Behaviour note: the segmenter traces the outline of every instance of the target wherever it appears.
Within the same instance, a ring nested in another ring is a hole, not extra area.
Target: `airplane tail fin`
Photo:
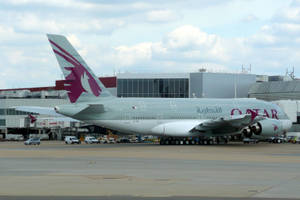
[[[59,65],[65,77],[66,81],[64,87],[68,92],[68,96],[71,103],[90,101],[94,101],[100,97],[105,97],[112,96],[108,90],[104,86],[98,78],[92,71],[78,53],[73,47],[67,39],[67,38],[61,35],[47,34],[48,39],[50,43]]]
[[[28,116],[30,119],[30,123],[33,123],[37,121],[37,118],[30,114]]]

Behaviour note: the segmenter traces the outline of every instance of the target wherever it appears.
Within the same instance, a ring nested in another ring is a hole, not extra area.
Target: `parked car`
[[[30,138],[23,143],[26,145],[40,145],[40,138]]]
[[[130,141],[132,143],[138,143],[139,142],[138,138],[131,138]]]
[[[64,141],[65,141],[66,144],[79,144],[82,142],[78,139],[76,138],[78,137],[72,136],[66,136]]]
[[[102,137],[98,138],[98,140],[99,140],[101,144],[106,144],[107,143],[107,139]]]
[[[116,142],[114,138],[110,137],[107,141],[107,143],[112,144],[116,143]]]
[[[131,141],[127,138],[119,138],[117,141],[117,143],[130,143]]]
[[[98,144],[101,142],[94,137],[92,136],[86,136],[84,142],[87,144],[93,144],[94,143]]]
[[[41,139],[39,140],[49,140],[49,135],[47,134],[29,134],[29,138],[37,138],[37,137]]]

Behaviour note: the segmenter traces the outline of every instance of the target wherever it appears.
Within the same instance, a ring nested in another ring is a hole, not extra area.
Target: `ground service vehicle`
[[[291,143],[295,144],[299,143],[297,144],[300,144],[300,137],[295,136],[291,141]]]
[[[65,141],[66,144],[79,144],[82,142],[74,136],[66,136],[64,141]]]
[[[86,136],[84,142],[87,144],[94,144],[94,143],[98,144],[101,142],[99,140],[92,136]]]
[[[24,139],[23,135],[13,134],[6,134],[6,138],[5,139],[9,141],[20,141],[24,140]]]

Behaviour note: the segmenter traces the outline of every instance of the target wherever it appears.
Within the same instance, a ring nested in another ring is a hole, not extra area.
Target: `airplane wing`
[[[254,116],[250,114],[244,114],[246,115],[233,116],[221,117],[216,119],[198,120],[175,121],[166,123],[160,124],[156,126],[152,129],[152,133],[157,134],[177,136],[208,136],[227,135],[237,133],[241,131],[242,129],[259,121],[265,118],[258,116],[252,117]]]
[[[79,121],[67,116],[60,114],[61,107],[59,106],[55,106],[56,110],[52,107],[47,107],[27,106],[18,106],[16,107],[12,107],[16,110],[23,111],[31,113],[35,113],[52,116],[53,117],[57,117],[63,120],[64,121]],[[74,113],[72,113],[72,116],[76,117],[78,115],[88,115],[100,113],[105,112],[104,105],[102,104],[87,104],[80,107],[76,110],[74,108]]]
[[[214,134],[221,134],[232,133],[237,132],[244,128],[257,122],[264,119],[264,117],[260,116],[256,116],[254,119],[252,114],[246,114],[244,115],[233,116],[225,117],[221,117],[216,119],[208,120],[205,121],[194,127],[190,132],[199,132],[203,133],[208,132]]]

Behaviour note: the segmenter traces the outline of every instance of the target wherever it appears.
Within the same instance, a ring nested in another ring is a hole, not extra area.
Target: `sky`
[[[143,0],[137,1],[125,0],[0,0],[0,89],[11,88],[50,86],[55,85],[55,80],[62,79],[62,74],[46,37],[47,33],[65,35],[78,51],[97,76],[109,76],[119,73],[129,72],[134,73],[166,73],[197,72],[201,67],[213,72],[241,72],[242,66],[248,69],[251,64],[251,73],[263,75],[285,75],[287,68],[290,72],[294,66],[296,76],[300,78],[300,0]]]

